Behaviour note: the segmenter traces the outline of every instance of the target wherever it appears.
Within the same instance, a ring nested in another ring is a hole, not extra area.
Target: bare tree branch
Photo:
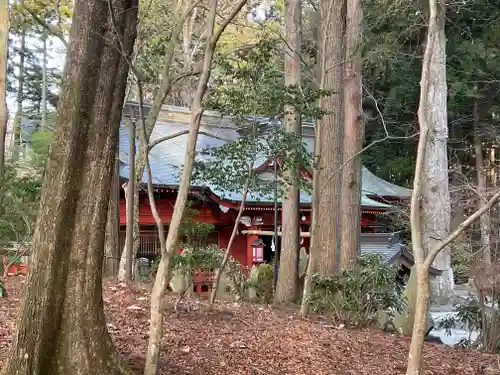
[[[31,9],[28,6],[24,5],[23,7],[31,16],[35,21],[37,23],[50,33],[52,35],[56,37],[62,42],[66,49],[68,46],[68,42],[65,40],[62,28],[59,24],[57,25],[50,25],[48,24],[42,19]]]
[[[369,98],[373,100],[375,107],[377,112],[380,117],[385,134],[384,137],[373,141],[369,144],[361,149],[359,152],[352,155],[344,161],[342,165],[329,176],[327,180],[323,185],[320,190],[321,193],[327,186],[330,180],[340,173],[345,166],[352,160],[377,144],[384,142],[388,140],[393,140],[410,139],[415,137],[420,134],[418,132],[408,136],[391,136],[388,130],[386,122],[380,109],[377,101],[371,93],[364,86],[364,90],[365,90]]]
[[[462,222],[458,226],[446,239],[430,250],[425,260],[425,264],[428,268],[430,266],[440,251],[449,245],[466,229],[476,220],[492,208],[495,203],[500,199],[500,189],[488,200],[488,202]]]

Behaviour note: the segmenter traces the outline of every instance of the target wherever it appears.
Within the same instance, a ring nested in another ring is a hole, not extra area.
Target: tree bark
[[[416,272],[417,292],[415,307],[414,323],[411,343],[408,360],[407,375],[423,375],[423,358],[424,340],[427,329],[427,313],[429,305],[430,295],[429,270],[422,265]]]
[[[446,0],[438,0],[435,30],[428,30],[433,33],[427,43],[432,43],[432,54],[430,62],[427,114],[426,113],[429,130],[429,139],[426,146],[424,173],[425,184],[423,190],[422,213],[424,226],[423,235],[423,244],[426,252],[449,235],[450,231],[451,217],[449,186],[447,141],[448,140],[447,101],[445,17],[446,10]],[[443,299],[449,298],[454,288],[453,276],[451,266],[450,250],[447,248],[439,254],[434,263],[434,267],[443,271],[442,276],[437,277],[432,289],[434,298]]]
[[[319,178],[320,172],[319,165],[319,161],[321,157],[321,142],[314,141],[313,168],[312,195],[311,213],[310,238],[309,254],[304,284],[300,313],[302,317],[307,317],[309,310],[309,300],[312,290],[312,279],[317,269],[320,254],[316,252],[320,249],[316,244],[318,237],[317,228],[318,230],[318,217],[320,197],[320,189]],[[324,53],[317,53],[316,66],[317,89],[324,90],[324,81],[326,69],[326,57]],[[322,22],[316,34],[316,41],[319,51],[324,51],[326,47],[326,40],[321,37],[326,33],[323,29],[328,22]],[[322,19],[327,20],[331,15],[333,8],[332,4],[326,9],[326,13],[320,14],[318,11],[317,18],[318,20]],[[322,138],[319,121],[316,121],[314,132],[315,141]],[[322,103],[319,99],[319,108]]]
[[[8,113],[6,89],[7,79],[8,42],[9,26],[10,28],[9,19],[9,4],[8,0],[2,0],[0,3],[0,204],[1,206],[3,195],[2,189],[3,184],[5,165],[5,143],[8,121]]]
[[[423,375],[423,352],[425,331],[427,324],[427,313],[430,299],[429,286],[429,270],[438,255],[454,241],[476,220],[486,213],[500,198],[500,189],[496,192],[486,204],[458,225],[456,229],[445,237],[435,239],[434,244],[429,248],[424,248],[427,228],[425,228],[427,218],[423,214],[424,208],[422,202],[429,189],[425,173],[428,148],[429,143],[436,140],[429,134],[436,129],[432,127],[436,114],[436,103],[430,100],[435,93],[435,82],[442,79],[435,74],[443,74],[442,70],[436,70],[435,49],[441,47],[436,42],[443,36],[438,34],[442,31],[439,17],[443,17],[444,7],[443,3],[438,4],[438,0],[429,0],[429,19],[427,39],[422,68],[420,96],[418,114],[420,135],[419,139],[411,204],[411,227],[412,243],[417,279],[417,292],[414,324],[408,359],[407,375]]]
[[[300,200],[299,192],[300,180],[299,170],[300,166],[296,164],[294,155],[289,155],[289,159],[285,163],[285,177],[288,187],[282,202],[282,236],[279,268],[275,299],[275,303],[281,303],[295,300],[296,294],[298,271],[298,262],[300,246],[299,228],[300,218],[299,208]],[[285,0],[284,6],[285,20],[285,85],[291,90],[298,92],[301,82],[301,66],[300,62],[301,36],[301,0]],[[286,132],[301,135],[301,115],[293,104],[286,104],[284,123]]]
[[[20,150],[21,120],[24,114],[23,106],[24,94],[24,86],[25,64],[26,38],[26,31],[24,25],[21,25],[20,47],[19,49],[18,84],[16,98],[16,113],[14,117],[12,138],[13,140],[13,159],[17,160]],[[19,5],[20,9],[23,9],[24,5],[24,0],[20,0]],[[24,22],[24,16],[21,16],[22,18],[21,22]]]
[[[338,269],[340,254],[340,240],[341,222],[339,212],[340,206],[342,173],[337,173],[333,178],[329,177],[342,166],[343,160],[343,146],[344,128],[343,99],[344,41],[346,4],[346,0],[333,0],[329,2],[323,0],[320,4],[320,39],[326,41],[318,52],[321,60],[324,54],[325,64],[323,81],[325,90],[331,91],[331,95],[322,100],[321,106],[329,112],[316,124],[321,130],[321,138],[314,140],[320,143],[321,156],[317,161],[319,173],[318,177],[319,193],[317,222],[311,232],[317,233],[317,238],[312,245],[316,248],[311,250],[317,253],[319,258],[318,267],[319,274],[323,277],[329,277]]]
[[[474,101],[473,115],[474,129],[474,148],[476,169],[478,197],[478,207],[480,208],[486,204],[487,200],[487,187],[485,171],[485,166],[483,152],[481,128],[479,122],[478,93],[477,86],[475,86],[474,90],[476,94]],[[485,264],[491,263],[490,218],[490,214],[488,213],[481,216],[480,221],[481,249],[482,258]]]
[[[127,218],[127,223],[125,243],[121,253],[119,264],[118,277],[119,280],[123,281],[127,280],[127,272],[128,256],[130,249],[130,238],[131,238],[133,247],[131,259],[132,267],[132,272],[134,269],[134,265],[140,244],[139,208],[139,189],[142,178],[138,181],[137,177],[134,183],[133,198],[130,203],[129,186],[127,182],[122,185],[125,197]],[[130,231],[128,225],[128,216],[132,210],[133,221],[132,230],[132,237],[130,237]],[[136,167],[142,166],[143,164],[137,164],[139,159],[136,159]],[[136,168],[136,178],[138,172]]]
[[[47,76],[47,39],[48,37],[45,29],[42,35],[42,41],[43,45],[42,50],[42,84],[41,107],[41,112],[42,116],[41,121],[41,128],[44,132],[47,128],[47,91],[48,87]]]
[[[126,237],[134,239],[134,241],[128,241],[126,244],[126,255],[124,279],[126,281],[131,281],[133,277],[134,261],[135,256],[137,253],[134,248],[134,243],[136,238],[133,236],[134,226],[135,189],[135,161],[136,139],[136,132],[135,119],[131,119],[133,120],[128,122],[129,132],[129,179],[127,183],[126,195],[128,203],[126,207],[127,210],[126,215],[127,222],[126,223]]]
[[[422,201],[429,189],[425,173],[428,145],[431,140],[429,135],[433,118],[431,111],[433,104],[430,100],[436,72],[432,60],[435,55],[435,49],[437,45],[439,29],[438,22],[438,7],[437,0],[429,0],[429,19],[426,45],[423,60],[420,87],[420,93],[418,115],[420,132],[415,170],[414,183],[411,201],[411,211],[410,215],[412,244],[415,264],[417,283],[417,293],[415,307],[414,323],[410,348],[406,375],[423,375],[423,354],[424,338],[427,321],[427,313],[429,302],[429,290],[430,286],[428,274],[430,263],[426,261],[426,249],[429,258],[430,256],[429,249],[425,248],[426,219],[423,215],[424,208]]]
[[[350,269],[355,267],[360,250],[361,218],[361,195],[362,191],[361,170],[361,150],[363,146],[363,136],[362,95],[362,62],[360,54],[362,9],[362,0],[347,0],[346,35],[346,60],[344,74],[344,105],[345,123],[344,146],[344,155],[347,161],[342,170],[342,198],[340,204],[340,210],[342,218],[340,269]]]
[[[212,0],[211,10],[208,25],[208,39],[204,53],[202,69],[198,83],[197,89],[192,101],[188,139],[180,182],[166,241],[166,253],[162,254],[151,295],[151,311],[149,336],[144,375],[155,375],[157,371],[161,341],[163,334],[163,300],[170,277],[170,262],[175,251],[180,227],[187,202],[194,163],[198,134],[204,109],[203,100],[211,73],[212,64],[217,43],[222,33],[228,25],[240,11],[245,4],[247,0],[240,0],[234,7],[230,15],[221,22],[219,27],[215,31],[215,22],[217,10],[217,0]],[[146,131],[148,131],[148,124],[146,120]]]
[[[229,259],[232,246],[237,234],[240,221],[242,215],[245,207],[245,203],[248,191],[250,179],[250,175],[245,183],[243,190],[240,206],[238,212],[228,244],[227,248],[225,250],[223,258],[219,268],[216,269],[214,280],[212,288],[209,299],[210,304],[214,303],[216,298],[218,289],[222,274]]]
[[[116,276],[118,272],[118,263],[120,258],[119,245],[119,231],[120,227],[119,220],[119,200],[120,194],[119,171],[119,159],[118,154],[115,157],[113,175],[111,183],[110,195],[106,228],[105,247],[105,258],[104,273],[108,276]]]
[[[120,360],[107,331],[102,298],[102,270],[104,250],[104,237],[114,156],[117,150],[118,134],[129,66],[124,57],[131,54],[136,34],[138,0],[114,0],[112,6],[116,15],[116,28],[124,41],[125,51],[117,49],[117,35],[112,25],[107,2],[99,0],[75,0],[70,45],[68,50],[59,105],[56,130],[50,151],[42,191],[40,209],[33,241],[33,258],[27,278],[16,331],[3,374],[12,375],[81,375],[124,374],[129,372]]]

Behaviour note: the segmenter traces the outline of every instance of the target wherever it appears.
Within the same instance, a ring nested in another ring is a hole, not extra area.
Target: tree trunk
[[[435,123],[437,111],[443,103],[430,100],[436,96],[436,82],[443,82],[444,64],[440,69],[435,66],[443,60],[436,60],[436,52],[441,51],[442,45],[436,43],[442,39],[444,16],[445,6],[437,0],[429,0],[429,18],[427,40],[423,61],[418,115],[420,131],[411,204],[411,227],[412,243],[417,279],[417,291],[413,331],[408,360],[407,375],[423,375],[423,351],[428,307],[430,298],[429,287],[429,269],[441,252],[446,251],[450,244],[459,237],[462,232],[489,210],[500,199],[500,190],[482,207],[458,225],[452,233],[440,238],[435,239],[431,247],[424,248],[428,239],[427,229],[428,219],[424,214],[423,200],[427,199],[430,190],[439,196],[439,192],[432,189],[426,176],[429,143],[436,142],[436,134],[430,134],[436,131]]]
[[[68,50],[58,113],[56,132],[51,147],[42,191],[40,209],[33,241],[33,257],[26,283],[17,328],[3,373],[9,375],[93,375],[129,373],[120,361],[106,328],[102,296],[102,269],[104,250],[104,237],[114,156],[117,150],[118,132],[124,98],[128,68],[124,55],[130,56],[136,35],[138,0],[115,0],[112,5],[116,16],[116,28],[112,25],[107,3],[100,0],[75,0],[70,43]],[[119,51],[115,28],[123,40],[125,51]]]
[[[422,202],[429,190],[426,178],[426,165],[428,145],[432,140],[430,134],[432,127],[434,106],[430,99],[435,92],[433,85],[436,79],[435,74],[440,72],[436,72],[434,59],[439,40],[438,11],[437,0],[429,0],[429,19],[426,45],[423,60],[420,87],[420,93],[418,115],[420,133],[419,138],[411,204],[411,212],[410,216],[411,226],[411,234],[417,284],[414,321],[412,336],[408,359],[407,375],[423,375],[423,356],[424,338],[426,327],[427,314],[430,296],[429,269],[430,263],[426,261],[426,250],[429,258],[431,256],[429,248],[425,248],[427,218],[423,216],[424,206]]]
[[[166,254],[162,254],[151,295],[151,310],[149,336],[144,375],[155,375],[157,371],[160,347],[163,334],[163,300],[170,277],[170,266],[171,258],[175,251],[178,240],[179,231],[188,197],[194,164],[198,134],[204,109],[203,100],[211,73],[212,64],[216,46],[221,35],[227,26],[241,10],[247,0],[240,0],[234,7],[230,15],[220,23],[218,29],[214,31],[217,8],[217,0],[212,0],[210,18],[208,23],[209,35],[204,53],[202,69],[198,83],[197,89],[192,101],[188,139],[181,177],[173,212],[169,227],[166,243]],[[148,131],[148,124],[146,120],[146,131]]]
[[[429,139],[426,145],[424,175],[425,182],[423,190],[422,213],[424,225],[423,236],[423,245],[426,252],[450,234],[451,213],[449,187],[447,142],[448,138],[446,63],[446,54],[445,18],[446,6],[445,1],[439,1],[436,17],[436,28],[428,43],[432,43],[432,56],[430,62],[428,100],[427,107],[427,118],[429,130]],[[449,298],[454,288],[453,274],[451,268],[450,251],[448,247],[440,253],[434,262],[434,267],[445,272],[433,284],[433,297],[440,299],[445,299]]]
[[[14,117],[12,137],[13,141],[13,151],[12,155],[14,160],[17,160],[20,150],[21,121],[24,114],[23,106],[24,94],[25,59],[26,45],[26,31],[24,25],[21,25],[21,30],[19,54],[18,77],[18,84],[16,98],[16,113]],[[24,0],[20,0],[19,5],[20,9],[23,9],[24,5]],[[25,22],[23,15],[21,22]]]
[[[250,174],[246,181],[244,186],[241,200],[240,205],[231,236],[228,243],[227,247],[225,250],[223,258],[219,268],[216,269],[214,280],[212,288],[209,299],[210,304],[214,303],[217,295],[217,291],[219,287],[220,280],[226,265],[229,259],[232,246],[237,234],[240,221],[242,215],[245,207],[245,203],[248,191],[250,180]],[[252,165],[253,168],[253,162]]]
[[[133,238],[134,222],[134,212],[135,190],[135,161],[136,139],[136,132],[135,119],[131,119],[133,120],[128,122],[129,132],[129,178],[127,184],[127,200],[128,202],[126,216],[127,217],[126,228],[128,238]],[[134,248],[134,241],[129,241],[126,248],[127,254],[126,253],[125,272],[124,279],[127,281],[131,281],[133,277],[134,259],[137,252]]]
[[[463,140],[463,134],[460,121],[454,121],[450,118],[451,126],[451,134],[452,142],[458,150],[456,151],[450,152],[450,163],[453,169],[451,180],[450,199],[451,197],[451,230],[454,231],[464,218],[465,214],[463,203],[464,193],[464,168],[465,146]],[[467,247],[468,238],[464,232],[461,236],[460,241],[457,241],[460,246]]]
[[[430,295],[429,284],[429,272],[428,267],[424,267],[424,264],[417,268],[416,274],[417,290],[417,295],[415,305],[414,323],[410,348],[409,353],[407,371],[406,375],[423,375],[423,358],[424,340],[427,329],[427,314],[429,306]]]
[[[137,183],[137,177],[134,184],[134,193],[132,203],[133,211],[132,242],[133,246],[132,253],[132,270],[133,272],[136,257],[139,249],[140,243],[139,209],[139,192],[140,184],[142,181],[142,177]],[[127,231],[124,246],[121,253],[119,264],[118,278],[121,282],[126,280],[128,257],[130,249],[129,245],[130,233],[127,227]],[[126,204],[126,211],[129,215],[131,205],[129,195],[129,186],[127,182],[121,186],[123,187]],[[138,168],[144,164],[138,164],[138,159],[136,159],[136,177],[138,173]],[[141,169],[143,173],[145,168]],[[127,222],[128,224],[128,217]]]
[[[483,153],[481,127],[479,123],[478,92],[476,85],[474,89],[476,94],[475,96],[473,112],[474,132],[474,148],[477,180],[478,202],[478,208],[480,208],[486,204],[487,200],[487,192],[484,157]],[[488,213],[481,216],[480,221],[481,249],[482,260],[488,265],[491,261],[491,251],[490,228],[490,214]]]
[[[362,95],[362,61],[360,55],[362,4],[361,0],[347,0],[346,35],[346,60],[344,74],[344,109],[345,119],[344,152],[345,160],[349,160],[342,169],[342,197],[340,205],[340,212],[342,217],[340,269],[350,269],[355,267],[360,250],[361,218],[361,195],[362,191],[361,168],[361,150],[363,146],[363,138]]]
[[[45,30],[43,31],[42,38],[43,45],[42,52],[42,83],[41,110],[42,114],[41,125],[41,129],[45,131],[47,127],[47,90],[48,86],[47,77],[47,34]]]
[[[120,258],[119,245],[120,216],[119,211],[120,183],[119,182],[119,158],[117,153],[114,164],[113,177],[111,183],[110,195],[106,228],[105,247],[105,259],[104,272],[106,276],[116,276],[118,272],[118,263]]]
[[[319,258],[318,267],[319,274],[324,277],[330,276],[338,269],[340,254],[340,238],[341,222],[339,212],[340,206],[342,173],[338,173],[332,177],[332,174],[340,168],[343,162],[343,143],[344,131],[343,100],[344,40],[346,5],[345,0],[333,0],[329,2],[323,0],[320,4],[320,39],[325,41],[318,52],[321,59],[325,60],[323,75],[324,89],[331,91],[331,95],[323,99],[321,107],[329,112],[316,124],[321,130],[321,138],[314,140],[320,143],[321,156],[317,161],[319,173],[318,180],[318,219],[312,232],[317,233],[317,240],[312,241]]]
[[[5,141],[7,130],[8,121],[7,92],[6,88],[7,82],[6,74],[7,74],[8,48],[8,37],[10,24],[9,23],[9,4],[8,0],[1,0],[0,3],[0,207],[2,203],[3,193],[2,191],[5,165]]]
[[[300,215],[299,210],[300,198],[299,193],[300,179],[298,170],[300,166],[294,164],[294,155],[290,155],[289,160],[285,161],[285,179],[288,187],[282,202],[282,236],[279,268],[275,299],[275,303],[281,303],[294,300],[296,296],[299,251],[300,247]],[[300,86],[301,74],[300,54],[301,42],[301,0],[285,0],[284,6],[285,20],[285,86],[297,93]],[[286,105],[284,123],[286,132],[290,133],[301,134],[301,115],[293,105]]]
[[[321,142],[314,141],[313,164],[312,199],[311,210],[310,238],[309,247],[309,253],[303,290],[300,313],[302,317],[307,317],[309,310],[309,300],[312,290],[312,281],[313,275],[317,272],[317,268],[320,254],[316,252],[320,249],[316,244],[318,237],[317,228],[318,230],[318,217],[320,197],[319,176],[320,172],[319,168],[319,162],[321,155]],[[326,67],[326,56],[317,52],[316,65],[316,71],[317,89],[324,90],[324,82]],[[321,24],[315,36],[318,50],[325,51],[326,40],[321,38],[325,31],[319,32],[319,30],[323,30],[324,24]],[[321,128],[317,120],[314,131],[315,140],[321,139]],[[319,21],[321,19],[321,15],[318,11],[315,18]],[[318,106],[321,107],[321,99]],[[327,16],[323,13],[323,17]]]

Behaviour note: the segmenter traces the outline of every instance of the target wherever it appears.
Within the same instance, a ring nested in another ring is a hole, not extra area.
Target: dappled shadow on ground
[[[304,374],[325,375],[396,375],[405,373],[408,339],[371,330],[357,331],[337,328],[320,319],[302,320],[290,309],[284,310],[253,305],[224,303],[210,309],[203,300],[187,300],[181,305],[178,314],[172,311],[172,300],[167,300],[165,330],[159,374],[192,375],[300,375]],[[106,282],[104,298],[108,320],[108,327],[122,356],[138,374],[142,372],[148,336],[149,302],[149,292],[138,287],[130,288],[117,283]],[[457,349],[435,344],[426,344],[426,375],[484,374],[484,366],[492,361],[491,357],[469,350]],[[10,295],[8,299],[0,301],[0,369],[8,347],[20,296],[19,279],[10,279],[7,284]]]

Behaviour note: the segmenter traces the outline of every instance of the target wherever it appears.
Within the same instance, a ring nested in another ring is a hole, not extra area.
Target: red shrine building
[[[393,209],[392,203],[408,198],[411,194],[410,190],[382,180],[363,166],[362,175],[362,219],[361,253],[376,252],[381,254],[389,261],[411,266],[412,258],[399,243],[389,244],[389,233],[383,233],[383,223],[379,221],[380,215]],[[273,196],[262,196],[254,192],[249,192],[245,204],[244,212],[238,225],[238,233],[231,249],[231,255],[244,266],[272,261],[274,254],[273,238],[275,227],[275,202]],[[152,148],[149,154],[157,207],[164,224],[171,219],[179,181],[179,173],[183,163],[187,139],[187,133],[160,143]],[[207,237],[207,244],[215,244],[222,248],[227,247],[242,199],[242,194],[222,191],[208,186],[191,186],[190,199],[193,208],[200,212],[196,220],[214,224],[216,230]],[[198,136],[197,151],[213,147],[221,147],[227,141],[240,138],[239,130],[230,119],[224,118],[217,113],[205,112],[200,130],[204,133]],[[146,190],[141,188],[139,199],[140,242],[139,257],[151,257],[159,253],[159,241]],[[189,109],[176,107],[164,106],[150,140],[154,142],[174,134],[181,133],[188,129],[190,117]],[[311,195],[301,191],[300,203],[301,223],[301,244],[308,252],[309,240],[309,228],[311,220]],[[123,123],[120,130],[120,179],[124,182],[129,178],[129,136],[128,129]],[[263,179],[273,175],[274,165],[267,159],[255,164],[255,170]],[[124,194],[122,190],[120,200],[120,240],[122,247],[125,239],[126,212]],[[312,152],[314,141],[314,125],[303,124],[303,140]],[[132,118],[137,111],[137,103],[127,103],[124,112],[124,117]],[[281,203],[277,201],[278,212],[277,219],[278,231],[281,231]],[[143,184],[147,184],[147,177],[144,173]],[[262,243],[257,250],[255,243]],[[204,134],[214,134],[214,138]]]

